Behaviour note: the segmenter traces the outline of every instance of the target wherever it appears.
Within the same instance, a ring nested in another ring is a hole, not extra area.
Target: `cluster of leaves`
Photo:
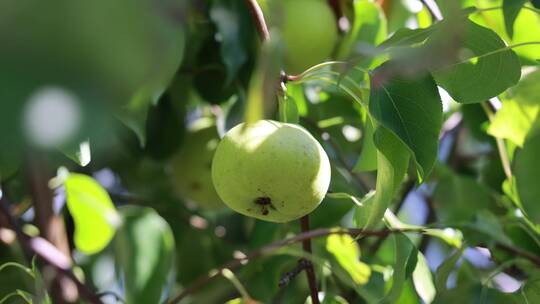
[[[533,303],[540,299],[540,186],[540,169],[534,158],[540,154],[540,4],[534,0],[437,0],[443,20],[418,1],[337,1],[341,17],[349,20],[330,61],[316,65],[279,87],[282,46],[272,27],[270,41],[259,43],[253,17],[244,1],[228,0],[199,1],[99,0],[86,3],[58,0],[46,4],[0,3],[0,40],[7,42],[0,50],[0,153],[1,193],[9,193],[26,233],[35,234],[32,185],[28,181],[28,163],[37,157],[50,178],[56,168],[62,168],[51,183],[60,214],[65,220],[77,273],[86,284],[101,292],[113,291],[128,303],[161,303],[233,259],[301,231],[298,223],[276,224],[251,219],[225,210],[200,209],[178,194],[171,180],[170,160],[183,146],[190,125],[200,117],[212,117],[220,135],[239,122],[270,118],[303,125],[322,143],[332,162],[332,180],[327,197],[310,216],[312,228],[402,229],[409,232],[373,238],[334,234],[313,240],[313,254],[308,256],[295,245],[281,247],[243,265],[235,274],[227,269],[185,300],[196,304],[246,301],[304,303],[309,292],[304,278],[293,278],[286,287],[278,287],[281,277],[296,266],[298,256],[312,259],[325,303],[453,303],[457,301],[493,303]],[[0,303],[17,296],[24,300],[48,299],[38,269],[8,263],[0,268]],[[0,262],[23,261],[18,247],[8,245],[0,250]],[[31,275],[31,280],[11,265]]]

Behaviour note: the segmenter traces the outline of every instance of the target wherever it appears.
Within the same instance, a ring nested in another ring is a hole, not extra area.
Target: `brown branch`
[[[77,278],[73,273],[71,269],[71,260],[60,251],[52,244],[43,238],[39,237],[30,237],[25,234],[14,218],[10,209],[10,203],[9,203],[5,193],[0,193],[0,213],[8,220],[8,224],[15,232],[26,259],[28,263],[31,263],[32,257],[35,255],[42,261],[56,270],[61,276],[61,277],[69,279],[77,288],[79,295],[84,299],[90,303],[97,304],[101,304],[103,303],[100,298],[81,282]]]
[[[278,284],[279,288],[287,286],[291,281],[294,278],[311,264],[311,262],[304,258],[301,258],[298,262],[297,266],[292,270],[288,272],[279,280]]]
[[[315,273],[313,265],[311,261],[309,261],[305,268],[312,301],[312,304],[319,304],[317,282]],[[304,233],[309,231],[309,213],[300,219],[301,225],[301,231]],[[312,255],[311,240],[310,238],[302,240],[302,248],[307,254]]]
[[[501,243],[496,243],[496,247],[500,249],[508,252],[515,255],[520,256],[527,259],[533,263],[537,266],[540,267],[540,257],[539,257],[532,253],[528,251]]]
[[[245,0],[246,3],[255,22],[261,41],[268,41],[270,38],[269,32],[266,23],[261,7],[259,5],[256,0]]]
[[[364,237],[384,237],[390,234],[405,232],[422,232],[424,229],[398,229],[388,230],[390,229],[376,231],[351,228],[336,228],[332,229],[326,228],[320,228],[313,230],[303,232],[293,237],[275,242],[260,248],[239,259],[235,259],[228,262],[219,267],[217,271],[212,271],[207,275],[198,279],[185,289],[178,295],[168,302],[170,304],[177,303],[188,295],[193,293],[213,280],[220,276],[221,270],[226,268],[232,270],[236,269],[244,265],[249,261],[270,254],[283,247],[301,242],[304,240],[327,236],[334,234],[346,234],[355,237],[361,236]]]

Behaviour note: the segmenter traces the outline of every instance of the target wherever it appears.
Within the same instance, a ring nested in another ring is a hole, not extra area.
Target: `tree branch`
[[[313,265],[309,260],[305,268],[311,295],[312,304],[319,304],[317,282],[315,273]],[[301,231],[304,233],[309,231],[309,213],[300,219],[301,225]],[[307,239],[302,240],[302,247],[304,251],[310,255],[312,254],[311,239],[307,238]]]
[[[170,304],[177,303],[188,295],[193,293],[219,276],[222,270],[226,268],[233,270],[239,268],[247,262],[272,253],[281,248],[290,245],[304,241],[304,240],[327,236],[333,234],[346,234],[355,237],[361,236],[364,237],[384,237],[394,233],[411,232],[422,232],[424,229],[389,229],[374,231],[351,228],[321,228],[304,232],[290,238],[281,240],[265,246],[248,254],[244,257],[239,259],[235,259],[228,262],[219,267],[217,271],[212,271],[207,275],[198,279],[191,285],[185,289],[178,295],[168,302]]]
[[[259,34],[261,41],[268,41],[270,38],[269,32],[266,23],[261,7],[259,5],[256,0],[245,0],[246,3],[255,22],[256,27],[259,33]]]
[[[7,220],[10,228],[14,230],[28,263],[31,263],[32,257],[36,256],[47,265],[51,266],[57,271],[60,276],[68,279],[74,283],[77,288],[79,295],[84,299],[90,303],[97,304],[101,304],[103,303],[100,298],[81,282],[77,278],[73,273],[71,269],[71,260],[60,251],[52,244],[43,238],[39,237],[30,237],[26,235],[16,221],[11,212],[9,203],[5,193],[0,192],[0,213],[2,213]]]

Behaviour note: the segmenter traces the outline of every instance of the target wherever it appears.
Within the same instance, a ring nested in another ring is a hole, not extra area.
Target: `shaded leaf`
[[[362,206],[358,207],[355,213],[355,221],[359,227],[368,229],[373,227],[380,222],[396,191],[404,177],[408,166],[409,153],[401,141],[389,131],[384,128],[379,128],[375,133],[374,139],[378,150],[377,157],[378,168],[377,173],[376,190],[374,194],[368,195],[362,201]]]
[[[104,249],[114,236],[116,228],[120,221],[119,217],[108,193],[92,178],[86,175],[71,173],[65,181],[65,186],[67,205],[68,209],[74,220],[75,224],[75,232],[74,239],[76,248],[86,254],[94,254]]]
[[[125,285],[125,303],[158,303],[164,290],[173,265],[175,244],[172,232],[167,222],[156,213],[153,209],[132,206],[119,209],[123,219],[123,223],[115,239],[116,251],[116,258],[124,275]]]
[[[416,268],[418,251],[414,245],[405,234],[400,233],[393,235],[394,245],[394,258],[392,282],[392,286],[390,290],[383,300],[382,303],[394,303],[400,296],[407,280],[411,277],[414,269]]]
[[[537,272],[537,273],[529,277],[527,281],[525,283],[521,288],[523,297],[531,304],[540,299],[540,273]]]
[[[392,68],[391,62],[387,62],[375,70],[371,76],[371,89],[369,110],[373,118],[383,126],[394,133],[409,149],[417,165],[420,180],[425,179],[430,173],[436,159],[437,152],[438,138],[442,122],[442,106],[437,87],[431,75],[427,74],[423,76],[412,78],[396,75],[385,76]]]
[[[503,0],[503,12],[505,24],[506,31],[509,37],[512,38],[514,30],[514,23],[517,17],[523,6],[527,0]]]
[[[247,12],[246,7],[243,3],[233,0],[223,0],[221,1],[213,1],[210,10],[210,17],[216,26],[220,36],[221,46],[220,50],[222,59],[227,69],[227,77],[225,83],[226,86],[235,78],[239,70],[246,61],[248,57],[246,47],[243,38],[250,35],[249,29],[251,28],[249,12]]]
[[[437,268],[435,278],[435,283],[436,289],[440,292],[445,291],[447,285],[448,277],[455,267],[458,261],[461,257],[466,247],[463,247],[453,253]]]
[[[540,134],[536,134],[528,139],[525,143],[522,150],[516,153],[514,167],[514,172],[516,179],[517,190],[524,210],[529,219],[538,224],[540,224],[540,205],[538,200],[540,197],[540,188],[537,183],[540,179],[540,168],[537,164],[540,153]]]

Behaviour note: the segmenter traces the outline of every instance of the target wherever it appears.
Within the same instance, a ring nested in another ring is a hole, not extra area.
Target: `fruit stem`
[[[317,282],[313,265],[309,260],[305,268],[309,286],[312,300],[312,304],[319,304],[318,292],[317,287]],[[309,231],[309,214],[300,219],[301,225],[301,231],[304,233]],[[311,243],[311,239],[303,239],[302,244],[303,249],[310,257],[312,253]]]

